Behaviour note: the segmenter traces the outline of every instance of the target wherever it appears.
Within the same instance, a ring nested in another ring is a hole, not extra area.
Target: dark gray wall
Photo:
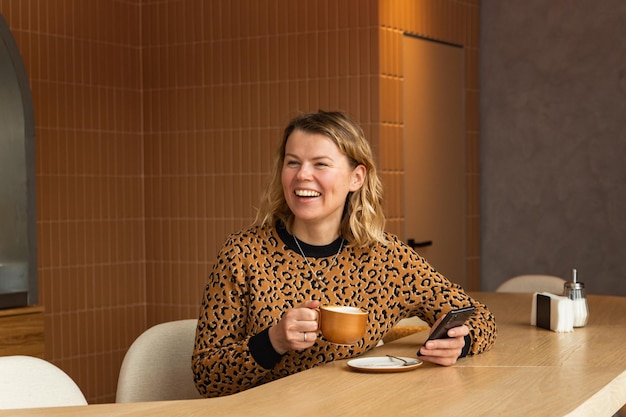
[[[520,274],[547,273],[569,279],[574,266],[590,293],[626,295],[626,0],[590,0],[482,0],[481,5],[480,81],[481,105],[481,186],[482,289],[493,290],[506,279]]]

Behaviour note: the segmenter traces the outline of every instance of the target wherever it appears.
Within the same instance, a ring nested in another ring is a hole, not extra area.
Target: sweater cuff
[[[281,360],[283,355],[281,355],[274,350],[269,337],[269,327],[260,333],[251,337],[248,344],[250,353],[257,363],[259,363],[264,369],[271,369]]]
[[[471,346],[471,339],[470,335],[465,335],[464,340],[465,340],[465,344],[459,357],[460,358],[466,357],[469,353]]]

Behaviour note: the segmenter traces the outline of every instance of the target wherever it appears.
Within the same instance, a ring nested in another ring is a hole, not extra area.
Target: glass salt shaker
[[[583,327],[587,324],[589,311],[585,291],[584,283],[577,281],[577,273],[576,269],[573,269],[573,282],[565,282],[563,295],[573,300],[574,310],[574,327]]]

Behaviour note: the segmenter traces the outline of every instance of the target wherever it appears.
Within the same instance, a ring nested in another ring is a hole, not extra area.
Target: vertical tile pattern
[[[252,222],[256,205],[284,124],[299,111],[344,110],[360,123],[371,141],[385,186],[385,209],[389,217],[388,231],[402,235],[402,72],[401,37],[404,30],[465,45],[468,55],[468,101],[477,102],[477,78],[478,4],[460,0],[342,0],[338,1],[246,0],[223,1],[159,0],[0,0],[0,8],[18,41],[28,71],[35,105],[40,298],[46,309],[46,358],[58,364],[75,379],[91,403],[114,401],[118,370],[126,349],[144,328],[159,322],[197,316],[202,289],[219,248],[228,234]],[[468,123],[468,175],[477,176],[477,109]],[[467,268],[478,276],[477,244]],[[478,219],[477,196],[467,212]],[[475,179],[468,177],[468,187],[478,192]]]
[[[374,0],[333,2],[321,1],[296,2],[287,0],[219,2],[157,1],[144,0],[142,6],[145,158],[146,247],[147,325],[164,320],[196,316],[203,287],[217,252],[229,233],[252,223],[262,187],[270,169],[270,162],[286,122],[298,112],[322,109],[346,111],[370,129],[377,106],[372,88],[377,88],[376,42],[377,8]]]
[[[479,13],[479,1],[447,0],[379,0],[380,17],[380,49],[379,53],[380,71],[380,114],[381,120],[380,155],[400,155],[402,151],[402,142],[395,139],[394,135],[389,134],[394,126],[401,132],[403,127],[402,112],[402,38],[404,31],[418,35],[463,46],[465,52],[466,126],[465,136],[467,161],[466,176],[466,229],[467,233],[466,256],[467,288],[476,290],[480,288],[480,266],[479,163],[478,135],[479,131],[478,71]],[[405,167],[388,165],[382,160],[381,171],[385,184],[389,222],[389,229],[402,236],[404,216],[401,189],[396,187],[397,182],[401,184]]]
[[[107,0],[82,1],[78,0],[38,1],[22,2],[2,0],[0,10],[9,24],[19,46],[29,76],[35,110],[36,170],[40,301],[45,307],[46,358],[60,366],[73,377],[91,402],[113,401],[117,371],[130,341],[145,327],[144,261],[143,148],[141,130],[140,37],[135,28],[139,27],[140,7],[137,1]]]

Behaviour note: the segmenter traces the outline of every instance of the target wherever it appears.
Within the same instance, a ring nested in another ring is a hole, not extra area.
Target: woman
[[[382,187],[376,172],[370,147],[361,129],[343,114],[336,112],[319,112],[296,117],[286,128],[275,160],[271,181],[264,194],[256,225],[232,235],[222,248],[204,293],[192,363],[197,388],[202,395],[211,397],[235,393],[330,361],[358,356],[373,348],[400,319],[416,315],[433,325],[449,310],[474,304],[476,312],[467,324],[450,330],[448,339],[433,340],[420,349],[421,359],[443,365],[452,365],[461,357],[486,351],[494,343],[496,331],[494,318],[484,305],[470,298],[460,287],[441,276],[422,258],[395,236],[384,232],[384,217],[382,207]],[[340,304],[360,307],[369,313],[367,333],[362,340],[350,346],[332,344],[319,335],[316,308],[321,304]]]

